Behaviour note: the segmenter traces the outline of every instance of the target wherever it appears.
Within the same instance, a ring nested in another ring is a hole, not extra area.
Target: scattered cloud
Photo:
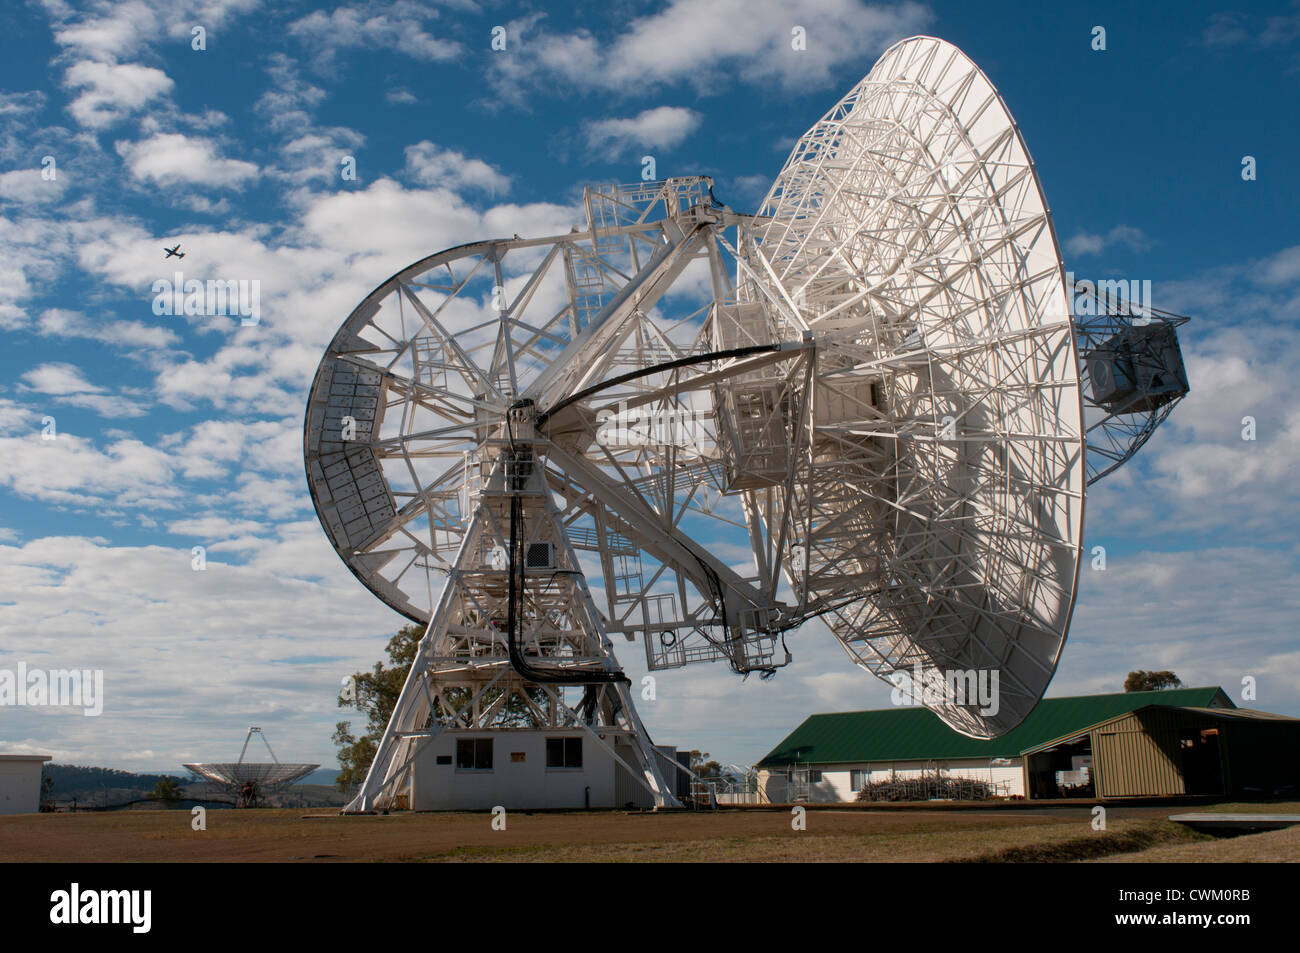
[[[220,157],[217,153],[217,145],[211,140],[174,133],[159,133],[141,141],[118,141],[115,147],[125,161],[132,177],[138,181],[162,185],[201,185],[220,188],[241,188],[258,174],[258,165],[246,161]]]
[[[65,363],[46,363],[26,372],[20,377],[30,389],[46,394],[58,396],[91,393],[103,393],[104,389],[91,384],[79,368],[74,365]]]
[[[1067,254],[1075,256],[1098,255],[1113,247],[1124,247],[1136,252],[1148,251],[1152,242],[1139,228],[1122,224],[1114,227],[1103,235],[1086,232],[1080,232],[1071,237],[1065,244]]]
[[[68,183],[67,172],[52,179],[42,176],[42,168],[29,168],[0,173],[0,200],[32,205],[53,202],[62,198]]]
[[[140,417],[147,412],[141,402],[121,394],[115,395],[107,393],[105,388],[93,384],[87,380],[80,369],[73,364],[52,362],[41,365],[24,373],[20,379],[23,390],[49,396],[58,404],[91,409],[102,417]]]
[[[1229,47],[1247,45],[1263,48],[1288,46],[1300,37],[1300,0],[1292,0],[1290,12],[1270,15],[1233,11],[1213,13],[1202,33],[1202,44],[1212,47]]]
[[[340,51],[352,48],[392,51],[425,62],[453,60],[463,52],[463,46],[459,41],[440,38],[427,28],[440,16],[437,10],[409,0],[398,0],[391,3],[375,3],[338,7],[327,13],[319,9],[289,25],[288,32],[316,54],[318,65],[332,64]]]
[[[469,189],[479,189],[493,194],[508,191],[511,179],[482,160],[471,158],[458,151],[441,149],[427,140],[405,148],[406,172],[416,182],[422,185],[448,188],[458,191]]]
[[[30,115],[40,110],[46,102],[46,95],[38,90],[11,92],[0,92],[0,116],[6,116],[11,118]]]
[[[617,159],[632,149],[657,148],[669,149],[681,143],[701,125],[702,116],[693,110],[681,107],[660,106],[643,111],[632,118],[610,118],[588,121],[583,125],[583,135],[589,149],[609,160]]]
[[[116,318],[99,323],[94,322],[81,313],[60,309],[48,309],[41,314],[37,323],[37,330],[42,335],[66,339],[78,338],[95,341],[117,347],[133,349],[157,349],[173,347],[180,342],[180,337],[171,329],[138,321],[124,320]]]
[[[107,441],[101,449],[90,440],[59,427],[54,440],[42,440],[39,414],[32,414],[28,431],[20,435],[0,437],[0,486],[23,498],[52,504],[95,509],[107,506],[173,508],[184,496],[184,491],[173,483],[174,463],[166,453],[131,437]]]
[[[32,746],[64,763],[107,763],[130,770],[177,769],[182,761],[210,760],[240,740],[249,724],[274,724],[276,753],[291,752],[295,759],[333,763],[328,733],[334,722],[349,715],[334,704],[342,677],[369,667],[402,620],[363,590],[335,555],[314,521],[278,525],[237,561],[208,545],[205,568],[196,572],[190,547],[207,544],[224,530],[218,525],[177,523],[173,545],[115,545],[101,537],[43,535],[18,545],[0,545],[0,579],[5,580],[6,598],[0,605],[0,632],[42,631],[41,640],[5,645],[6,655],[35,667],[103,669],[105,713],[90,720],[74,709],[22,709],[6,714],[6,747]],[[188,720],[182,733],[160,730],[141,745],[141,724],[165,725],[181,695],[205,718]],[[313,658],[280,675],[267,667],[273,659]]]
[[[171,93],[175,83],[160,69],[136,64],[118,64],[85,60],[74,64],[66,71],[65,84],[71,89],[79,92],[67,109],[81,125],[97,130],[113,125],[140,111],[154,101]]]
[[[934,18],[928,8],[920,3],[874,4],[851,0],[673,0],[662,11],[632,19],[623,30],[607,41],[582,28],[569,34],[548,31],[544,17],[535,13],[506,25],[509,37],[517,38],[518,53],[492,59],[493,79],[502,95],[515,95],[520,88],[544,87],[556,82],[577,87],[643,92],[658,85],[688,84],[701,92],[717,92],[729,78],[793,89],[827,86],[844,63],[869,61],[891,42],[921,31]]]

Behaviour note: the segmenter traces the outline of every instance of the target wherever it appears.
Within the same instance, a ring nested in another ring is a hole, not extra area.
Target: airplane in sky
[[[185,253],[178,251],[180,247],[180,242],[176,246],[169,248],[164,247],[166,254],[165,258],[175,257],[184,259]]]

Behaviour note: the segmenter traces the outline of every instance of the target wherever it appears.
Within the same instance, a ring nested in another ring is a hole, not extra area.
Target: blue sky
[[[243,1],[10,4],[0,45],[0,666],[103,668],[107,699],[99,719],[64,710],[0,709],[0,747],[129,769],[172,770],[182,760],[233,756],[249,723],[264,726],[281,756],[330,764],[338,679],[376,660],[399,620],[349,576],[316,523],[301,471],[301,420],[306,390],[325,343],[368,290],[414,259],[485,236],[549,234],[575,217],[584,184],[639,179],[642,155],[655,155],[658,175],[711,174],[717,196],[737,209],[754,209],[794,143],[900,37],[926,32],[957,43],[986,71],[1019,123],[1043,181],[1068,266],[1079,276],[1151,279],[1157,306],[1195,316],[1181,334],[1193,392],[1138,458],[1089,493],[1087,543],[1108,547],[1107,571],[1084,571],[1073,628],[1051,694],[1117,690],[1130,668],[1173,668],[1191,684],[1221,684],[1235,696],[1245,675],[1259,680],[1257,707],[1300,715],[1300,650],[1296,640],[1300,328],[1300,193],[1293,184],[1300,60],[1300,4],[1142,4],[869,4],[854,0],[676,0],[670,4],[602,3],[353,3],[331,8]],[[886,705],[889,688],[854,668],[825,632],[809,627],[789,641],[797,662],[768,682],[738,680],[717,666],[661,676],[658,700],[641,711],[657,739],[752,763],[809,712]],[[262,281],[261,323],[154,315],[150,283],[175,271],[160,250],[180,240],[187,273]],[[191,546],[207,547],[207,570],[191,571]],[[807,51],[788,49],[793,25],[807,30]],[[1258,440],[1241,440],[1242,416],[1257,418]],[[342,156],[356,157],[357,180],[339,178]],[[1257,179],[1242,180],[1242,157],[1256,157]],[[636,675],[641,651],[628,645],[621,656]],[[506,50],[491,50],[493,27],[505,26]],[[193,26],[205,27],[206,50],[191,49]],[[1106,28],[1106,50],[1091,49],[1093,27]],[[55,417],[56,439],[41,440],[44,417]],[[54,156],[57,178],[41,178],[43,157]]]

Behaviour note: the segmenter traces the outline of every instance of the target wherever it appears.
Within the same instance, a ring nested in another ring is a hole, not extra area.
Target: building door
[[[1221,753],[1217,728],[1184,733],[1180,739],[1182,758],[1182,768],[1187,794],[1215,795],[1224,793]]]

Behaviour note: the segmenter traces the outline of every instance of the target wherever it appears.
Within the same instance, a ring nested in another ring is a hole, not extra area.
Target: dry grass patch
[[[1105,858],[1099,862],[1124,863],[1300,863],[1300,826],[1285,829],[1225,838],[1213,838],[1206,836],[1198,842],[1171,843],[1132,853]]]
[[[1131,821],[1113,823],[1105,830],[1026,845],[1014,846],[968,859],[979,862],[1018,863],[1057,863],[1078,861],[1144,850],[1154,846],[1176,841],[1199,841],[1212,839],[1207,835],[1199,834],[1182,825],[1166,821]]]

